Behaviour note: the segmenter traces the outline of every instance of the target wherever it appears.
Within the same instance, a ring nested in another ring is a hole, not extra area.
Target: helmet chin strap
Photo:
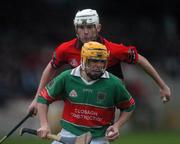
[[[87,75],[84,69],[81,67],[81,69],[80,73],[82,78],[89,82],[93,80],[89,77]]]
[[[76,38],[77,36],[78,40],[80,40],[79,36],[76,32]]]

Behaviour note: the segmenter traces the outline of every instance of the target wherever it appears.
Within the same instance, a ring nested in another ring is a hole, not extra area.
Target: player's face
[[[89,59],[87,63],[86,64],[85,69],[87,76],[93,80],[95,80],[99,78],[103,75],[105,67],[106,67],[106,60],[99,60],[93,59]]]
[[[95,25],[80,25],[76,27],[76,33],[78,37],[81,41],[83,43],[85,43],[91,41],[95,41],[97,38],[97,36],[100,31],[100,25],[96,27]]]

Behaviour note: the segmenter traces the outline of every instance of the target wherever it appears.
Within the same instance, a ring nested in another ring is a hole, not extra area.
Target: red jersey
[[[104,44],[110,52],[110,56],[108,60],[108,62],[107,71],[108,71],[114,74],[120,78],[122,79],[123,78],[120,62],[132,63],[136,63],[138,59],[138,56],[136,48],[132,46],[126,46],[122,44],[117,44],[109,41],[104,38],[100,37],[99,39],[100,43]],[[77,38],[75,38],[71,40],[63,43],[56,48],[53,55],[51,63],[54,69],[58,68],[63,64],[67,64],[71,65],[72,68],[76,67],[81,64],[80,63],[81,55],[80,57],[81,49],[82,45]]]

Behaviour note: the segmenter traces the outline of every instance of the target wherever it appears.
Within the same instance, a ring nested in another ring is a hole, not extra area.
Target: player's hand
[[[105,135],[107,139],[107,140],[112,141],[116,140],[115,139],[119,137],[119,132],[118,128],[112,125],[113,126],[108,127],[108,129],[106,131],[106,135]]]
[[[47,125],[45,125],[41,127],[37,130],[37,135],[42,138],[45,139],[47,139],[47,135],[50,133],[51,133],[50,127]]]
[[[161,98],[164,103],[168,102],[169,100],[170,102],[171,92],[170,88],[166,85],[164,87],[160,89]]]
[[[31,103],[28,108],[28,113],[30,112],[34,113],[33,114],[34,117],[37,113],[37,100],[35,98]]]

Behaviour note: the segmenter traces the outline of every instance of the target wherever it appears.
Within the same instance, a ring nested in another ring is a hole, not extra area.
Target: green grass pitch
[[[123,134],[115,141],[110,143],[113,144],[180,144],[180,135],[179,137],[180,132],[137,132],[135,133],[130,133]],[[12,136],[7,139],[3,144],[49,144],[52,142],[49,140],[44,140],[37,138],[39,137],[34,136],[30,136],[25,135],[27,136]]]

